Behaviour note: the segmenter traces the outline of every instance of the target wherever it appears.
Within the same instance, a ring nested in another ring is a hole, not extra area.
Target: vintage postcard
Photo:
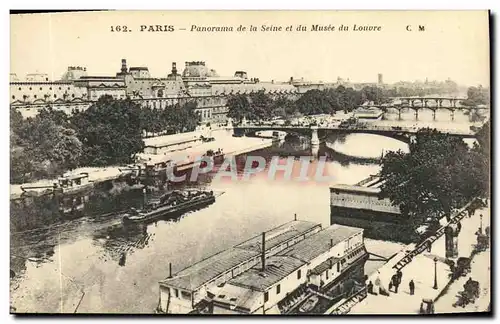
[[[158,316],[185,315],[364,315],[491,313],[490,196],[490,70],[489,11],[101,11],[11,15],[10,124],[10,312],[14,314],[154,314]]]

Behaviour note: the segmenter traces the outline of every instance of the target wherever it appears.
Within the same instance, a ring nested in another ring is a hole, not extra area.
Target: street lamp
[[[434,271],[435,269],[434,274],[434,284],[433,289],[438,289],[437,280],[437,262],[438,260],[436,256],[434,259],[434,266],[435,264]]]

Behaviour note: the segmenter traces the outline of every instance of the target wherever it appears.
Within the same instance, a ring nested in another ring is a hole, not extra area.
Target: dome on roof
[[[182,77],[198,77],[202,78],[209,77],[214,77],[218,76],[215,70],[211,69],[209,69],[205,66],[205,62],[195,61],[197,62],[186,62],[185,64],[185,68],[183,72]]]

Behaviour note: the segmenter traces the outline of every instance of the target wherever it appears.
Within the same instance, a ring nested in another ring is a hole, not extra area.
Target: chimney
[[[261,257],[262,267],[262,271],[265,271],[266,266],[265,263],[265,255],[266,251],[265,244],[265,232],[263,232],[262,235],[262,252]]]
[[[297,215],[295,212],[294,216],[294,220],[297,221]]]
[[[331,256],[330,259],[330,269],[332,269],[333,265],[333,256]],[[331,239],[330,242],[330,249],[333,249],[333,239]]]
[[[169,274],[168,278],[172,278],[172,265],[173,264],[169,263]]]
[[[122,63],[121,72],[123,73],[127,73],[127,68],[126,59],[122,59]]]
[[[172,62],[172,73],[175,77],[177,75],[176,62]]]

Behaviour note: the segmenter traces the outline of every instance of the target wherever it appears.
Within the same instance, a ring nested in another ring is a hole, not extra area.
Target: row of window
[[[186,291],[182,291],[181,289],[180,294],[180,295],[183,299],[190,300],[191,298],[191,293]],[[177,298],[179,298],[179,289],[173,288],[172,287],[173,293],[173,295]]]
[[[21,91],[22,89],[22,87],[20,87],[17,89]],[[30,92],[32,89],[33,91],[32,87],[29,87]],[[40,86],[39,90],[43,90],[42,86],[41,88]],[[52,90],[52,87],[49,87],[49,90]],[[59,90],[62,90],[62,87],[59,87]],[[67,90],[69,90],[72,88],[68,87]]]
[[[348,254],[347,257],[348,259],[352,259],[352,258],[356,257],[363,252],[363,249],[361,248],[362,249],[358,249]]]
[[[269,299],[269,291],[266,291],[264,294],[264,302],[267,302]],[[276,295],[279,295],[281,292],[281,286],[279,283],[276,287]],[[301,278],[301,270],[300,268],[297,272],[297,279],[300,280]]]
[[[12,95],[12,100],[15,100],[16,99],[15,95]],[[36,94],[32,96],[34,97],[32,98],[37,99],[37,95]],[[75,94],[71,94],[71,97],[74,98],[75,98]],[[55,98],[57,98],[57,95],[55,94],[52,96]],[[44,96],[43,96],[44,98],[46,97]],[[48,99],[48,96],[47,97]]]
[[[360,204],[364,204],[382,206],[392,207],[393,206],[391,202],[387,200],[369,199],[353,199],[355,198],[350,199],[344,198],[340,198],[342,199],[332,199],[332,202],[338,201],[345,202],[355,203]]]

